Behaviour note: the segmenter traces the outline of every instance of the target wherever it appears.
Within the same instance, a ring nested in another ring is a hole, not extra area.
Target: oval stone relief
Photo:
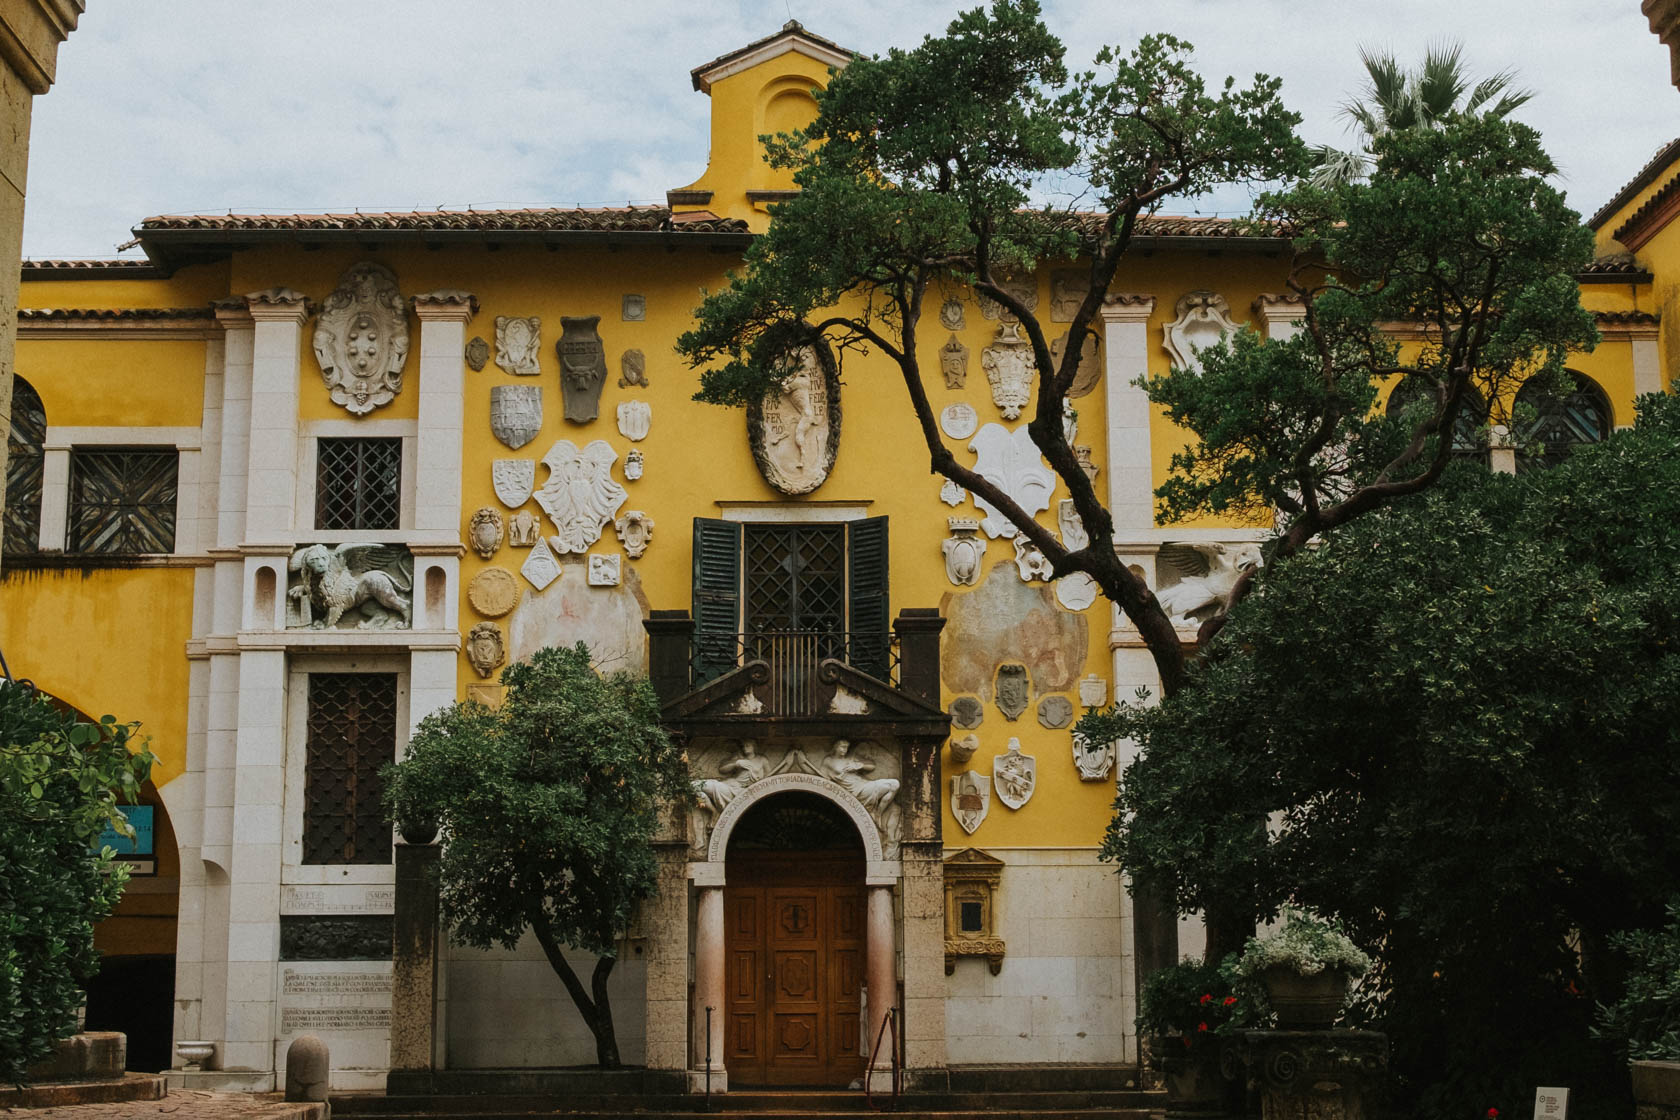
[[[827,479],[835,461],[840,434],[840,388],[834,356],[820,339],[788,351],[783,384],[748,406],[748,435],[755,462],[766,481],[780,493],[795,496],[813,492]]]

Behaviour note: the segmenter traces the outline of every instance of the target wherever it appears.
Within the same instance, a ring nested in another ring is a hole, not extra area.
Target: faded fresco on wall
[[[508,620],[509,660],[523,660],[544,646],[571,646],[582,640],[589,646],[599,671],[645,673],[647,664],[646,633],[642,624],[650,609],[635,569],[626,565],[620,585],[612,587],[589,586],[586,563],[573,561],[561,563],[562,576],[540,592],[531,587]]]
[[[1090,639],[1085,616],[1059,609],[1049,584],[1021,582],[1012,559],[995,562],[983,583],[972,592],[946,594],[943,605],[948,622],[942,636],[942,670],[944,687],[951,692],[974,693],[990,702],[999,665],[1007,661],[1027,665],[1034,695],[1071,689],[1082,674]]]

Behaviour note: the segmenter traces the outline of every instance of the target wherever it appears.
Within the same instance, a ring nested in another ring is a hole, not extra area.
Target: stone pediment
[[[901,730],[942,735],[950,720],[946,712],[836,659],[820,662],[814,680],[791,690],[777,686],[769,662],[751,661],[664,705],[662,712],[665,722],[678,726],[698,722],[739,725],[744,735],[752,725],[763,722],[818,721],[829,728],[851,724],[933,724],[938,726],[905,728]],[[785,692],[797,693],[797,703],[789,706],[784,697]]]

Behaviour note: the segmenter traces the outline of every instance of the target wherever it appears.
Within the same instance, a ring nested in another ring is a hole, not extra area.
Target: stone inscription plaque
[[[361,914],[384,915],[394,913],[394,886],[334,884],[314,886],[287,885],[281,888],[281,915],[346,915]]]
[[[386,1031],[390,1025],[390,1008],[287,1008],[282,1013],[281,1030],[283,1034],[306,1033],[339,1033],[368,1030]]]

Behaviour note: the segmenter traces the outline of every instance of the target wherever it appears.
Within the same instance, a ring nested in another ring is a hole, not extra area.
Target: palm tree
[[[1462,43],[1442,43],[1429,48],[1419,69],[1407,72],[1391,53],[1361,48],[1360,56],[1368,77],[1362,96],[1343,105],[1342,113],[1363,136],[1356,150],[1344,152],[1326,145],[1317,149],[1319,165],[1313,176],[1313,184],[1323,186],[1359,179],[1369,173],[1372,163],[1370,141],[1389,132],[1413,128],[1435,128],[1456,117],[1475,116],[1506,117],[1533,97],[1533,91],[1514,87],[1515,71],[1503,70],[1473,85],[1466,74]]]

